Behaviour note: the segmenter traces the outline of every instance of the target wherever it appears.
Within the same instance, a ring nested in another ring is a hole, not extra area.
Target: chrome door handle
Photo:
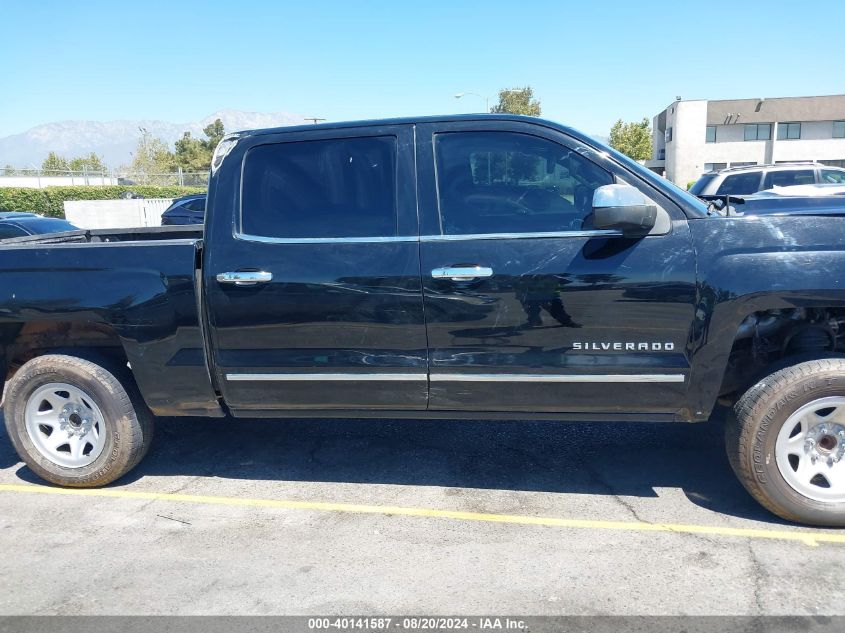
[[[458,267],[445,267],[433,269],[431,273],[433,278],[438,279],[449,279],[453,281],[465,281],[483,278],[488,278],[492,276],[493,272],[492,268],[479,266],[460,266]]]
[[[273,278],[272,273],[263,271],[234,271],[220,273],[216,276],[216,280],[220,283],[233,284],[240,286],[245,286],[270,282]]]

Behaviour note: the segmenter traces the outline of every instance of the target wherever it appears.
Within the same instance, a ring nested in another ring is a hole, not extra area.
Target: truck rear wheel
[[[15,373],[6,390],[4,406],[5,424],[11,441],[21,459],[41,478],[58,485],[74,487],[92,487],[105,485],[119,478],[135,466],[145,454],[152,438],[153,418],[141,399],[129,372],[119,367],[110,367],[77,357],[57,354],[40,356],[27,362]]]
[[[735,404],[726,426],[726,446],[731,465],[742,483],[755,499],[772,512],[787,520],[821,526],[845,526],[845,359],[826,359],[801,363],[772,374],[751,387]]]

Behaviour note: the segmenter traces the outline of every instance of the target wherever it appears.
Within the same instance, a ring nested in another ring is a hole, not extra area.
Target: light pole
[[[489,102],[489,97],[473,92],[461,92],[455,94],[453,98],[460,99],[469,95],[478,97],[485,100],[485,113],[490,113]]]

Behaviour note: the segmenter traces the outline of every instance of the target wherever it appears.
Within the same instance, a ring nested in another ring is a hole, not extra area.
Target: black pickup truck
[[[151,442],[153,416],[471,418],[695,422],[708,420],[718,401],[734,403],[726,431],[728,456],[752,496],[781,517],[810,524],[845,525],[845,218],[819,216],[726,217],[713,213],[699,200],[587,136],[545,120],[515,116],[477,115],[317,125],[245,132],[225,137],[214,155],[203,231],[188,228],[83,232],[10,240],[0,248],[0,361],[5,379],[5,424],[20,457],[42,478],[67,486],[102,486],[138,464]]]

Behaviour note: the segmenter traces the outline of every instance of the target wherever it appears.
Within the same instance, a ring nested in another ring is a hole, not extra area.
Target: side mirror
[[[593,224],[596,229],[621,231],[625,237],[641,237],[647,235],[655,225],[657,216],[657,207],[649,202],[639,190],[629,185],[619,184],[603,185],[595,190],[593,198]]]

